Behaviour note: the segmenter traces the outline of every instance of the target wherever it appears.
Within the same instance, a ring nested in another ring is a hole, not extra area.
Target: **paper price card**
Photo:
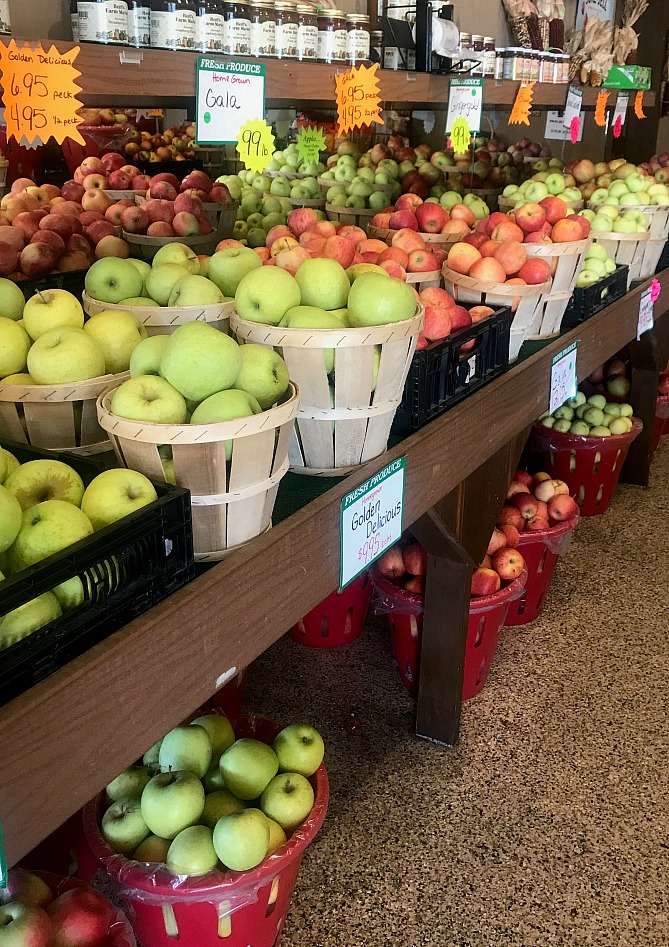
[[[553,357],[551,366],[549,410],[551,414],[568,399],[575,396],[577,391],[577,383],[576,366],[578,341],[575,341],[568,347]]]
[[[563,124],[567,129],[571,129],[574,118],[578,119],[580,124],[583,99],[583,91],[570,86],[567,97],[566,104],[563,116]]]
[[[342,499],[340,515],[340,588],[344,588],[359,575],[387,549],[400,539],[402,534],[405,474],[405,458],[401,458],[385,468]]]
[[[73,66],[80,50],[78,46],[62,54],[53,45],[47,52],[40,46],[32,50],[26,43],[19,47],[13,39],[8,46],[0,42],[0,68],[2,72],[1,86],[8,136],[29,145],[46,142],[52,135],[60,144],[68,137],[83,145],[85,141],[77,129],[82,119],[75,113],[83,105],[76,97],[81,90],[75,80],[82,74]]]
[[[385,124],[380,116],[381,104],[379,92],[378,62],[369,67],[363,65],[354,67],[350,71],[335,75],[335,82],[339,132],[343,132],[372,123]]]
[[[466,120],[470,132],[480,132],[483,101],[483,78],[478,78],[450,79],[446,133],[450,135],[457,119],[461,118]]]
[[[644,95],[643,91],[638,91],[635,96],[634,109],[635,114],[638,119],[644,119],[647,117],[644,112]]]
[[[530,119],[532,108],[532,103],[535,81],[529,82],[521,82],[508,121],[509,125],[521,124],[530,125]]]
[[[629,92],[620,91],[618,94],[613,114],[613,133],[616,138],[620,137],[621,131],[626,119],[626,116],[629,103]]]
[[[245,123],[239,130],[239,138],[236,144],[236,150],[247,169],[260,173],[266,168],[272,158],[275,140],[270,127],[264,119],[252,119]]]
[[[199,57],[197,64],[196,89],[196,113],[197,143],[201,145],[218,144],[233,144],[238,141],[240,128],[250,120],[265,118],[265,66],[259,63],[230,60],[220,61]]]
[[[322,128],[318,127],[303,127],[298,133],[296,140],[298,154],[304,163],[307,164],[318,162],[321,151],[325,150],[325,137]]]
[[[650,286],[642,295],[640,299],[639,312],[637,330],[637,340],[644,333],[653,328],[654,324],[654,305],[655,299],[653,293],[653,286]]]
[[[456,119],[451,130],[449,147],[452,147],[456,153],[463,153],[469,150],[471,138],[471,133],[466,119],[461,117]]]

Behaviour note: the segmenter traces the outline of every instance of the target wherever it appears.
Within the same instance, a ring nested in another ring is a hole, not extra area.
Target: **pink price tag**
[[[570,126],[570,137],[572,144],[577,143],[579,135],[580,125],[580,119],[578,116],[574,116],[571,121]]]
[[[622,116],[618,115],[614,123],[613,128],[613,134],[615,138],[620,138],[622,131]]]
[[[658,279],[653,279],[650,289],[650,298],[652,303],[654,304],[660,296],[661,290],[661,284]]]

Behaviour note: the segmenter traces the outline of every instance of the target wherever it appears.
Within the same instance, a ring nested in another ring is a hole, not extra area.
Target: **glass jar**
[[[346,62],[352,65],[370,61],[371,39],[369,16],[362,14],[346,14],[347,44]]]
[[[197,50],[204,53],[223,52],[224,40],[224,29],[225,23],[223,5],[219,0],[196,0],[196,10]]]
[[[372,62],[382,63],[383,32],[379,30],[380,31],[372,31],[370,35],[370,58]]]
[[[473,48],[472,43],[472,38],[471,34],[462,32],[464,33],[460,33],[460,45],[459,47],[461,52],[467,52]]]
[[[472,35],[472,48],[475,53],[483,54],[484,48],[484,37],[481,35]],[[483,76],[483,59],[476,58],[473,62],[473,66],[471,70],[471,76]]]
[[[276,50],[276,15],[274,11],[274,5],[266,0],[251,0],[250,7],[251,30],[250,55],[257,57],[274,57]]]
[[[314,8],[305,4],[297,4],[297,19],[298,23],[297,34],[297,43],[296,58],[301,61],[304,60],[316,60],[318,53],[318,22],[316,13]]]
[[[79,41],[111,45],[127,45],[128,35],[128,5],[126,0],[78,0],[77,7],[77,14],[79,29]]]
[[[128,46],[141,47],[145,48],[150,46],[150,27],[151,13],[150,0],[128,0]]]
[[[528,58],[528,79],[531,81],[538,81],[539,77],[539,53],[534,51],[529,53]]]
[[[196,9],[195,0],[151,0],[151,47],[178,51],[192,51],[196,50],[197,40]]]
[[[507,56],[507,49],[501,49],[496,51],[495,66],[494,77],[496,81],[501,81],[504,77],[504,69]]]
[[[557,57],[560,61],[560,81],[567,84],[570,80],[570,56],[567,54],[561,54]]]
[[[276,57],[282,59],[296,59],[298,42],[298,14],[297,5],[291,2],[276,2],[274,6],[276,11]]]
[[[484,43],[483,76],[492,78],[495,74],[496,60],[496,54],[495,37],[484,36]]]
[[[517,58],[517,66],[516,70],[517,74],[517,78],[523,81],[527,81],[529,79],[530,69],[530,51],[524,48],[519,48]]]
[[[346,56],[346,40],[347,36],[345,15],[342,11],[335,9],[321,10],[317,14],[318,30],[318,60],[327,63],[344,63]]]
[[[550,72],[549,64],[550,60],[550,54],[546,52],[539,52],[539,82],[549,82],[552,80],[549,78]]]
[[[238,55],[248,55],[250,51],[251,31],[250,9],[247,0],[224,0],[224,15],[225,19],[223,49],[224,54],[233,56]]]
[[[503,73],[502,78],[505,80],[511,80],[513,77],[514,66],[515,60],[516,48],[512,47],[507,47],[503,52]]]

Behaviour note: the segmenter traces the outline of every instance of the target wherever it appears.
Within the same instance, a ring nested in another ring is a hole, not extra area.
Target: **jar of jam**
[[[306,4],[297,4],[297,18],[298,22],[296,58],[299,60],[316,60],[318,55],[318,21],[314,7]]]
[[[495,37],[485,36],[484,39],[484,43],[483,76],[492,78],[495,74],[496,56]]]
[[[473,49],[472,41],[472,37],[470,33],[461,32],[460,35],[460,51],[465,53]]]
[[[198,51],[208,53],[223,52],[224,38],[224,27],[225,23],[223,5],[219,0],[196,0],[196,13],[197,47]]]
[[[528,56],[528,79],[531,81],[538,81],[539,77],[539,54],[535,51],[531,51]]]
[[[274,5],[266,0],[251,0],[250,7],[251,30],[250,55],[257,57],[274,57],[276,48],[276,15],[274,11]]]
[[[370,58],[372,62],[382,63],[383,37],[383,33],[380,31],[372,31],[370,35],[371,50],[370,51]]]
[[[342,11],[335,9],[320,10],[317,17],[318,25],[318,60],[327,63],[345,63],[346,56],[347,36],[345,15]]]
[[[472,47],[474,52],[481,54],[481,58],[477,58],[474,62],[471,72],[472,76],[483,76],[483,60],[482,55],[484,51],[484,37],[481,35],[472,35]]]
[[[249,4],[244,0],[224,0],[224,15],[225,19],[223,52],[227,55],[246,55],[250,54],[251,30],[251,24]]]
[[[150,0],[128,0],[128,45],[136,47],[150,47],[150,25],[151,13]]]
[[[169,49],[175,51],[195,51],[197,43],[196,8],[195,0],[151,0],[151,47]]]
[[[274,6],[276,11],[276,38],[275,42],[277,59],[296,59],[298,42],[298,13],[297,4],[290,2],[276,2]]]
[[[352,65],[370,61],[371,37],[369,16],[362,14],[346,14],[347,42],[346,62]]]
[[[80,41],[96,43],[107,45],[127,45],[128,37],[128,5],[126,0],[78,0],[77,9]]]

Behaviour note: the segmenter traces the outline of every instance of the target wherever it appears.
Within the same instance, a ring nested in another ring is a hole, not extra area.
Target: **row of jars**
[[[359,14],[346,14],[338,10],[317,10],[309,5],[280,0],[273,2],[266,0],[70,0],[73,41],[232,55],[244,55],[353,64],[370,60],[370,34],[369,17]]]

